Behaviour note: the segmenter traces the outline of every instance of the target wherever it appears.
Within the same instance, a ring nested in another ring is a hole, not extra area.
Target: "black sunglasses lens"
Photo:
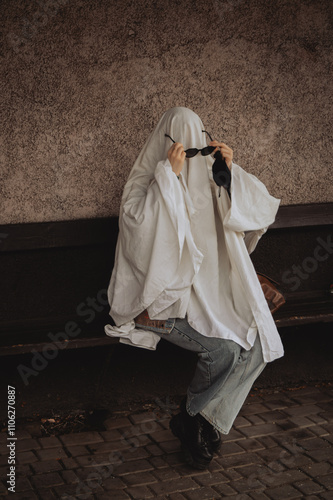
[[[190,148],[185,151],[186,155],[187,158],[191,158],[195,156],[200,151],[196,148]]]
[[[204,156],[206,156],[212,153],[215,149],[215,147],[213,146],[208,146],[206,147],[201,150],[201,154]]]

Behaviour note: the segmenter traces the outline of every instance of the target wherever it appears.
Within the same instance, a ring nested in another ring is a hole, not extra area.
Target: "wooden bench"
[[[110,321],[106,292],[112,268],[118,231],[118,218],[112,217],[89,220],[9,225],[0,226],[0,259],[2,282],[0,292],[2,306],[0,312],[0,354],[17,354],[42,351],[52,356],[52,349],[58,349],[100,346],[118,343],[117,339],[106,337],[103,326]],[[277,280],[288,301],[276,314],[275,321],[279,328],[310,323],[329,322],[333,321],[333,294],[329,292],[333,279],[332,269],[333,265],[332,231],[333,223],[333,203],[283,206],[279,209],[276,221],[270,228],[251,257],[257,270],[266,274]]]

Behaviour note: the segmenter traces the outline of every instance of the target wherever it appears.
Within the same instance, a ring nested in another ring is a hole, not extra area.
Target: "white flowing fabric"
[[[165,133],[184,145],[184,150],[193,147],[202,148],[208,144],[201,119],[188,108],[172,108],[165,113],[149,138],[134,165],[124,189],[120,211],[118,240],[114,267],[108,291],[111,316],[118,327],[106,326],[106,335],[117,335],[120,326],[127,333],[120,333],[120,341],[154,349],[159,338],[155,333],[136,329],[132,319],[147,308],[150,319],[187,318],[190,325],[203,335],[233,340],[247,350],[252,347],[258,331],[265,361],[269,362],[283,355],[283,346],[249,256],[269,225],[273,224],[280,201],[269,194],[265,186],[255,177],[247,173],[238,164],[232,163],[231,200],[223,187],[219,197],[219,189],[212,180],[213,157],[199,155],[186,160],[179,180],[172,169],[166,155],[172,143]],[[135,341],[140,331],[140,343]]]

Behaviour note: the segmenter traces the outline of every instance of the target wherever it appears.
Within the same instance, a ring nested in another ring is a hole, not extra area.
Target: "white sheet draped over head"
[[[151,319],[165,319],[186,316],[191,326],[204,335],[232,339],[246,349],[250,349],[259,331],[265,361],[271,361],[283,354],[282,344],[259,283],[249,255],[268,226],[273,222],[280,202],[271,196],[261,182],[233,162],[231,170],[231,200],[223,188],[219,198],[219,189],[212,180],[211,169],[213,158],[199,154],[186,160],[179,180],[172,170],[167,154],[173,142],[164,135],[169,134],[174,141],[182,143],[185,150],[189,148],[204,148],[207,144],[207,136],[200,118],[192,111],[186,108],[177,107],[169,110],[164,114],[136,160],[124,189],[120,211],[118,240],[114,267],[109,287],[110,314],[119,328],[106,327],[107,335],[121,335],[124,330],[128,341],[133,318],[147,308]],[[147,342],[141,344],[149,348],[154,347],[153,332],[147,332]]]

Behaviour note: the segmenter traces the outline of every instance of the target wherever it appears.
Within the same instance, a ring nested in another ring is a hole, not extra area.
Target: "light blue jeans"
[[[266,365],[263,359],[261,345],[258,333],[254,345],[248,352],[233,341],[224,339],[207,337],[199,333],[190,326],[186,319],[175,319],[171,330],[167,333],[157,332],[162,338],[171,342],[178,346],[197,353],[198,359],[194,375],[187,392],[187,412],[193,416],[199,413],[211,423],[217,429],[224,434],[228,433],[246,398],[253,384]]]

